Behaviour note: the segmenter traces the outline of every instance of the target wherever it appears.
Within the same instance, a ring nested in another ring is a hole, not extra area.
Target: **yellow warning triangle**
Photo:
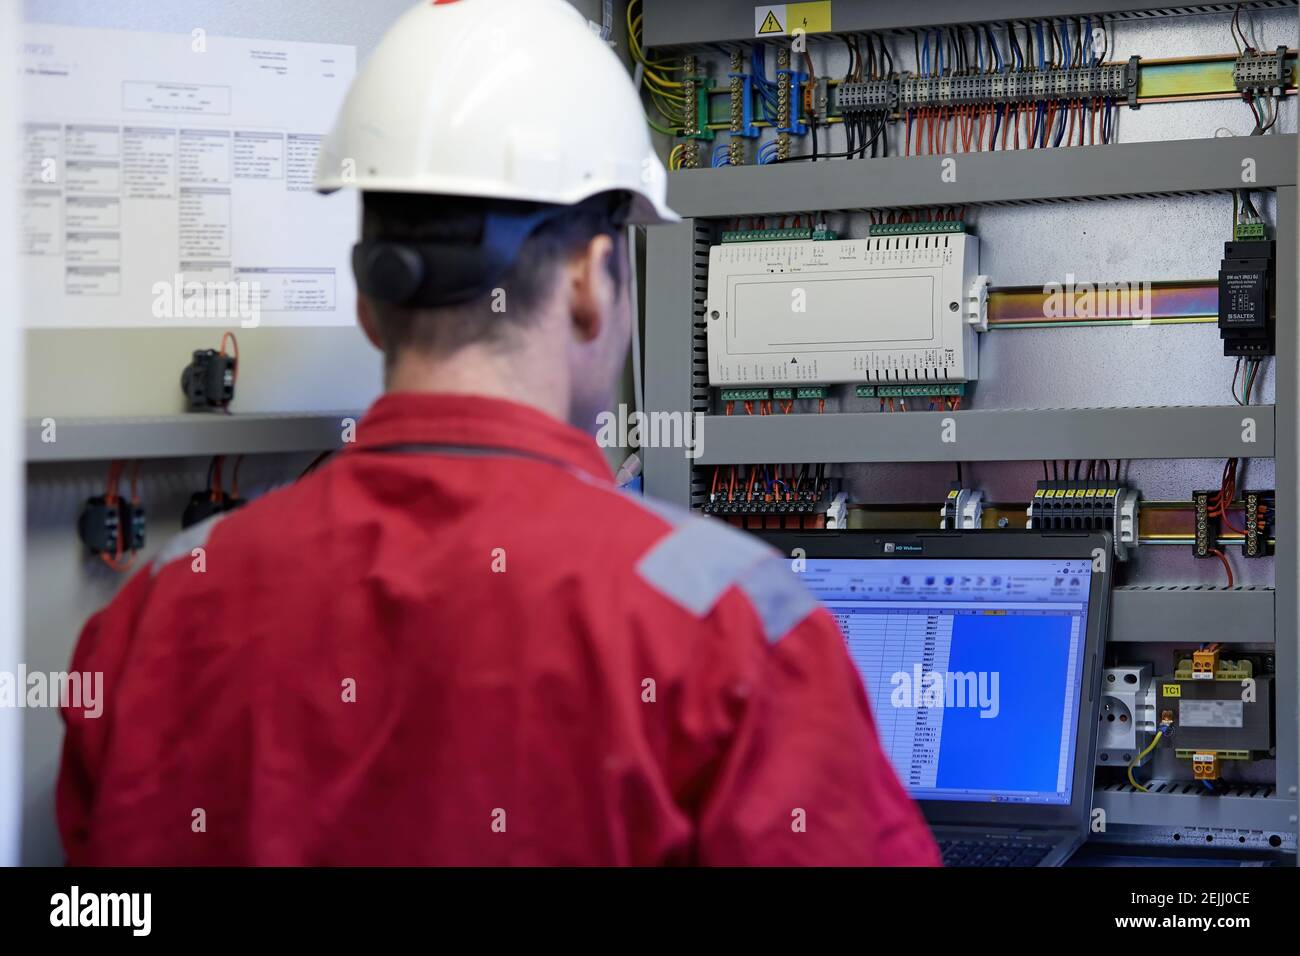
[[[774,11],[769,10],[767,16],[758,32],[760,35],[765,34],[784,34],[784,29],[775,16]]]

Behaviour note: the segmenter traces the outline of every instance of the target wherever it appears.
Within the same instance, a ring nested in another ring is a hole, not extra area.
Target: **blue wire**
[[[929,76],[930,70],[929,47],[929,34],[928,31],[925,35],[922,56],[922,73]]]
[[[987,39],[996,59],[997,69],[998,72],[1005,72],[1004,62],[997,42],[990,25],[985,24],[984,29]]]
[[[719,154],[727,150],[727,144],[723,144],[715,148],[712,159],[712,167],[716,168],[730,164],[729,158],[722,161],[721,162]]]
[[[1093,45],[1093,28],[1090,16],[1086,22],[1086,29],[1084,35],[1084,51],[1085,61],[1087,65],[1092,66],[1095,62],[1096,54]]]
[[[942,76],[947,69],[946,46],[943,41],[942,35],[940,31],[936,30],[936,43],[938,75]]]
[[[1043,71],[1046,67],[1045,44],[1045,37],[1043,24],[1040,20],[1036,25],[1036,34],[1038,42],[1039,64],[1039,69]]]
[[[1063,62],[1065,67],[1068,68],[1071,62],[1071,51],[1070,47],[1068,25],[1063,23],[1060,28],[1063,52]]]

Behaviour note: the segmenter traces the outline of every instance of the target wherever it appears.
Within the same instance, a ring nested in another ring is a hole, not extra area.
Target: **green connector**
[[[745,230],[723,232],[721,242],[726,243],[788,241],[824,241],[838,238],[838,234],[830,230],[819,230],[815,232],[809,228],[788,228],[780,229]]]
[[[798,399],[826,399],[828,390],[824,387],[798,387],[795,396]]]
[[[966,223],[959,221],[936,221],[930,222],[895,223],[889,224],[872,224],[868,234],[872,237],[934,234],[962,233],[966,231]]]
[[[1240,241],[1245,240],[1263,240],[1267,238],[1265,224],[1261,221],[1237,224],[1234,229],[1234,240]]]
[[[871,398],[876,397],[876,389],[874,386],[860,385],[856,387],[857,398]]]
[[[879,386],[876,390],[876,396],[882,398],[939,397],[964,397],[966,393],[966,384],[947,384],[945,385],[916,385],[894,386]]]
[[[749,388],[747,389],[721,389],[721,401],[764,401],[770,398],[770,389]]]
[[[772,390],[772,398],[775,400],[792,400],[796,397],[794,389],[786,388],[777,388]]]

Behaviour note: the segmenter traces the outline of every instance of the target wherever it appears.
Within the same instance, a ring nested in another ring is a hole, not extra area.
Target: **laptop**
[[[1060,866],[1087,837],[1100,706],[1099,671],[1109,608],[1112,549],[1107,533],[1010,531],[932,532],[822,531],[813,533],[763,532],[759,535],[796,561],[807,585],[837,619],[869,695],[878,732],[900,780],[919,803],[939,842],[946,866]]]

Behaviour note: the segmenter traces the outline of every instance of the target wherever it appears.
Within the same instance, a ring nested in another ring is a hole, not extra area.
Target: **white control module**
[[[849,383],[963,383],[978,378],[976,331],[985,330],[987,277],[978,276],[978,238],[965,232],[872,237],[854,240],[805,240],[729,243],[711,247],[706,315],[710,386],[721,387]]]

